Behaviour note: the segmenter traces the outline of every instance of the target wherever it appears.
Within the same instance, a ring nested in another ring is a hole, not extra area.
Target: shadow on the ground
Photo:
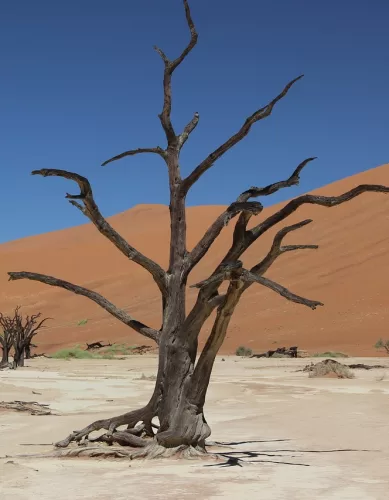
[[[226,459],[226,462],[204,465],[206,467],[226,467],[237,466],[241,467],[246,464],[259,463],[271,463],[285,465],[304,466],[309,468],[310,464],[282,460],[285,458],[294,458],[298,457],[303,453],[333,453],[356,452],[371,452],[377,450],[355,449],[349,449],[314,450],[280,449],[263,451],[241,450],[222,452],[216,452],[212,454],[221,459]],[[287,439],[281,439],[279,440],[259,440],[236,442],[215,442],[213,446],[234,446],[243,444],[288,441]],[[270,460],[260,458],[263,457],[273,458]],[[276,458],[281,460],[273,460]]]

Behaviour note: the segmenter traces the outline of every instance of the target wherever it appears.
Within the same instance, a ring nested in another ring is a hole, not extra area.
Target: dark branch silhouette
[[[157,52],[161,57],[164,63],[165,68],[163,81],[164,99],[162,112],[159,116],[161,123],[166,135],[167,140],[169,145],[177,141],[177,138],[171,121],[172,99],[171,79],[174,71],[180,65],[195,46],[197,42],[198,36],[194,23],[192,19],[188,1],[184,0],[185,13],[187,22],[190,32],[190,42],[177,59],[171,61],[159,47],[154,47]],[[196,124],[189,127],[190,131],[188,133],[195,127]]]
[[[129,259],[140,265],[152,275],[160,290],[163,296],[167,294],[166,285],[166,273],[159,265],[144,255],[128,243],[107,221],[102,215],[93,197],[92,189],[88,179],[78,174],[62,170],[52,169],[33,170],[32,175],[40,175],[44,177],[55,176],[64,178],[75,181],[78,185],[80,189],[80,193],[75,195],[67,194],[66,195],[72,205],[76,206],[95,226],[99,231],[102,234],[108,239]],[[74,200],[80,200],[83,204],[82,206]]]
[[[234,237],[244,239],[246,234],[246,228],[250,217],[249,214],[253,215],[257,215],[262,211],[263,207],[259,202],[249,202],[248,200],[253,197],[268,196],[273,194],[279,190],[299,184],[300,180],[300,175],[304,167],[317,158],[308,158],[299,164],[290,177],[286,180],[273,183],[263,188],[252,187],[239,195],[235,203],[229,206],[226,211],[222,213],[210,227],[202,238],[188,256],[187,270],[188,274],[204,256],[207,252],[224,227],[228,224],[229,221],[239,213],[243,212],[236,226]],[[250,211],[244,204],[251,204],[252,208]]]
[[[26,315],[24,319],[20,311],[21,307],[17,306],[14,311],[13,316],[7,316],[0,313],[0,326],[4,332],[0,336],[0,344],[3,350],[3,356],[0,367],[9,366],[8,358],[13,348],[13,361],[12,366],[14,369],[24,366],[24,360],[31,357],[32,340],[43,326],[45,322],[52,318],[45,318],[40,320],[42,314]]]
[[[14,281],[22,279],[28,279],[64,289],[85,297],[93,301],[108,312],[117,319],[130,327],[139,333],[153,340],[158,343],[160,332],[147,326],[131,317],[128,313],[123,310],[118,308],[101,295],[96,292],[91,291],[85,288],[57,278],[41,274],[29,272],[8,272],[9,277],[9,281]]]
[[[166,153],[163,149],[159,147],[154,147],[156,148],[140,148],[126,151],[111,158],[102,163],[102,166],[105,166],[110,163],[121,159],[130,156],[134,156],[140,154],[148,153],[157,154],[164,158]]]
[[[276,97],[265,106],[259,109],[247,118],[240,130],[209,155],[205,160],[198,165],[188,177],[184,180],[182,188],[185,193],[189,190],[192,185],[220,158],[229,150],[242,140],[249,132],[253,124],[270,116],[274,107],[288,92],[295,83],[303,77],[301,74],[300,76],[290,81]]]

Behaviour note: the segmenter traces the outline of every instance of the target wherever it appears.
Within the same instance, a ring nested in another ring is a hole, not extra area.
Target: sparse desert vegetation
[[[235,354],[237,355],[235,356],[248,357],[249,357],[253,354],[252,349],[249,348],[244,346],[239,346],[236,350]]]
[[[56,359],[68,360],[73,359],[113,359],[114,355],[110,353],[98,353],[89,351],[81,348],[80,345],[75,345],[77,346],[62,349],[50,355],[51,358]]]
[[[383,350],[388,354],[389,354],[389,339],[385,340],[384,340],[381,338],[376,342],[375,347],[376,349]]]
[[[314,353],[313,356],[314,357],[335,358],[346,358],[349,356],[346,354],[341,352],[331,351],[327,351],[326,352],[318,353]]]

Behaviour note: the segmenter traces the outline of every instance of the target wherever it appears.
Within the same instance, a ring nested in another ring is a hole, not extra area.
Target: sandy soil
[[[320,244],[320,250],[298,252],[281,257],[268,273],[269,277],[291,288],[294,292],[325,303],[325,307],[314,311],[289,302],[261,286],[252,286],[244,296],[233,318],[222,352],[232,354],[240,343],[258,350],[268,350],[274,342],[281,346],[297,345],[309,351],[337,350],[360,356],[376,355],[373,346],[379,337],[387,337],[389,282],[389,196],[380,194],[366,194],[348,203],[334,208],[303,206],[287,223],[294,223],[311,217],[314,223],[289,236],[288,243]],[[42,352],[51,352],[79,342],[103,340],[141,344],[147,341],[88,300],[59,289],[28,281],[8,282],[6,271],[32,271],[53,275],[98,291],[139,320],[159,329],[161,307],[158,289],[145,271],[125,258],[89,224],[67,230],[32,237],[0,245],[0,310],[8,313],[18,304],[23,305],[26,313],[41,311],[46,316],[54,318],[37,340]],[[137,248],[163,265],[167,265],[169,225],[167,206],[143,205],[111,218],[112,225]],[[323,187],[315,193],[337,196],[361,183],[376,183],[389,184],[389,164]],[[188,208],[188,249],[192,248],[223,208],[218,206]],[[232,223],[221,234],[201,264],[194,271],[190,278],[190,284],[206,278],[220,261],[231,244]],[[244,256],[245,266],[256,264],[268,250],[275,230],[264,235]],[[256,224],[279,206],[268,208],[254,220]],[[188,293],[188,305],[193,303],[197,291],[190,289]],[[202,346],[211,324],[209,320],[200,339]],[[88,318],[87,325],[78,327],[76,323]],[[260,185],[260,178],[252,181]],[[69,184],[64,183],[64,193]]]
[[[231,357],[217,360],[207,403],[207,418],[213,429],[212,439],[230,444],[218,450],[226,456],[221,462],[185,461],[168,460],[146,461],[27,458],[18,458],[18,454],[34,454],[52,450],[50,443],[98,418],[103,418],[135,408],[147,401],[154,383],[139,379],[142,374],[151,375],[155,372],[156,358],[151,356],[134,356],[122,361],[86,360],[60,361],[45,359],[29,361],[29,367],[15,371],[0,372],[0,399],[5,401],[22,400],[49,404],[60,415],[40,416],[4,411],[0,413],[0,497],[5,500],[44,500],[87,499],[104,500],[151,499],[265,499],[381,500],[388,499],[389,483],[388,473],[389,445],[387,425],[389,386],[389,359],[380,359],[388,368],[383,370],[356,371],[354,380],[310,379],[305,373],[295,371],[311,360],[245,359]],[[229,457],[242,457],[244,466],[223,466]],[[366,363],[376,364],[376,359],[365,359]]]

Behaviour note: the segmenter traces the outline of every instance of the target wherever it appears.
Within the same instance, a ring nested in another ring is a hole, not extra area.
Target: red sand
[[[373,346],[379,337],[389,338],[389,197],[383,194],[365,194],[354,200],[333,209],[305,205],[287,221],[287,225],[308,218],[315,219],[312,224],[288,236],[287,243],[319,244],[321,249],[284,255],[268,272],[268,276],[301,295],[324,302],[325,307],[313,311],[300,305],[290,303],[270,290],[253,285],[243,298],[232,321],[222,352],[234,352],[237,346],[245,345],[255,350],[267,350],[275,346],[297,345],[310,352],[336,350],[355,355],[377,355]],[[32,271],[52,275],[94,289],[141,321],[159,328],[161,306],[157,287],[144,270],[126,259],[91,224],[23,239],[0,245],[0,309],[8,314],[16,304],[22,305],[25,313],[41,311],[45,316],[53,317],[49,327],[36,338],[41,351],[50,352],[63,347],[87,341],[107,340],[132,344],[149,344],[147,340],[116,320],[89,300],[59,289],[29,281],[7,282],[6,271]],[[112,225],[138,249],[165,266],[167,262],[169,225],[168,208],[160,205],[141,205],[109,219]],[[389,164],[375,169],[356,175],[315,191],[320,194],[337,195],[362,183],[379,183],[389,185]],[[192,247],[224,207],[208,206],[188,208],[188,249]],[[224,230],[203,261],[190,276],[190,283],[206,278],[223,256],[231,241],[232,224]],[[259,261],[269,247],[274,231],[268,233],[245,254],[244,261],[246,267]],[[256,223],[282,205],[267,209],[255,219]],[[188,306],[193,303],[196,291],[188,291]],[[208,321],[201,338],[201,346],[211,325]],[[82,319],[89,319],[85,326],[76,326]]]

